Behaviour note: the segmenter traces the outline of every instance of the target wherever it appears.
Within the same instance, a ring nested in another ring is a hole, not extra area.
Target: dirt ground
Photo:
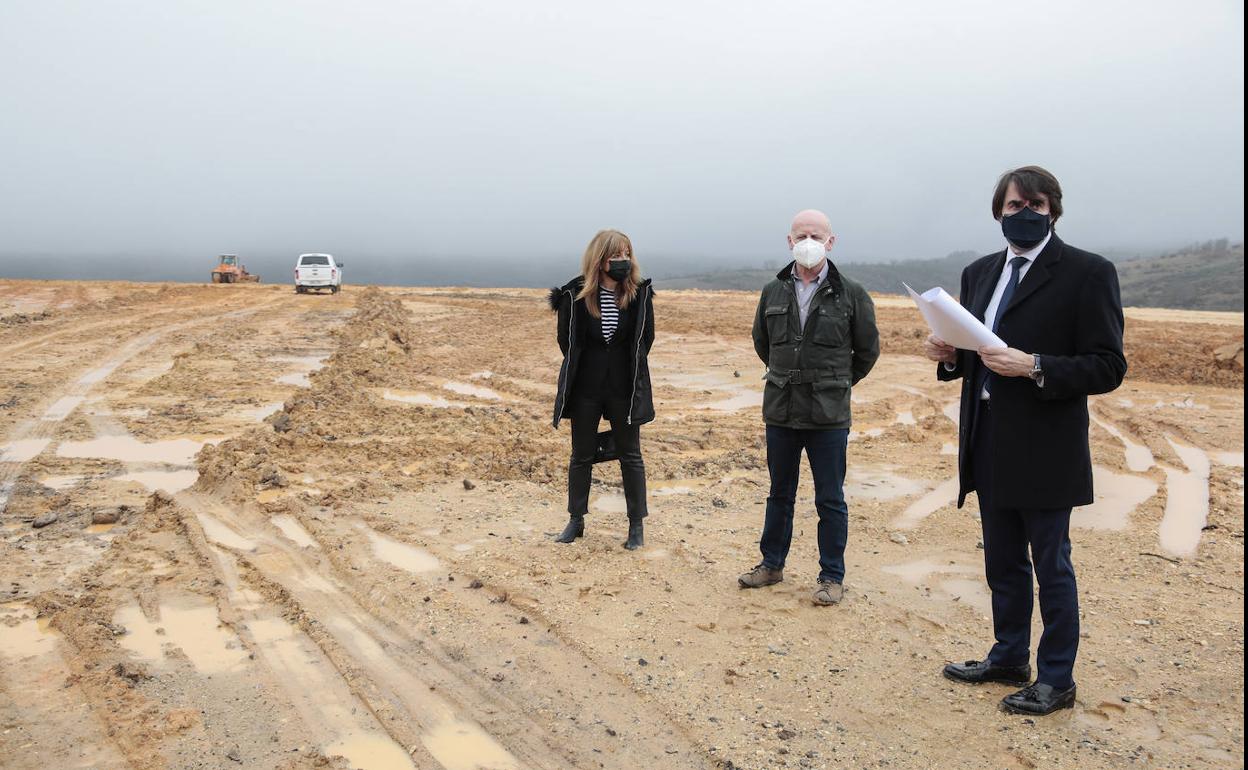
[[[809,602],[817,571],[813,493],[804,473],[794,544],[783,584],[746,593],[734,577],[755,564],[767,482],[760,415],[762,367],[748,339],[755,294],[658,291],[658,336],[651,356],[658,420],[642,429],[651,511],[643,550],[622,550],[626,524],[618,468],[598,467],[586,537],[571,546],[552,542],[564,522],[568,427],[549,427],[559,355],[542,291],[347,287],[340,295],[296,296],[290,287],[0,281],[0,768],[327,768],[485,770],[900,767],[999,768],[1242,767],[1244,763],[1243,364],[1213,352],[1243,339],[1243,314],[1128,310],[1128,379],[1117,392],[1091,400],[1098,503],[1076,512],[1073,536],[1083,619],[1076,708],[1034,721],[997,711],[1008,686],[963,687],[939,676],[944,662],[983,656],[992,639],[975,504],[954,508],[957,385],[938,383],[917,350],[924,332],[917,311],[893,297],[878,301],[884,356],[855,391],[847,486],[851,520],[845,603],[826,609]]]

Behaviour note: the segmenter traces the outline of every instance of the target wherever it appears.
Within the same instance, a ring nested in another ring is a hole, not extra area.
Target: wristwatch
[[[1029,373],[1029,377],[1041,387],[1043,387],[1043,382],[1044,376],[1041,364],[1041,356],[1038,354],[1033,354],[1033,366]]]

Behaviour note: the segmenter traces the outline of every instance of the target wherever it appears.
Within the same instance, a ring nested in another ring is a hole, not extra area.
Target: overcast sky
[[[445,2],[66,2],[0,2],[0,254],[131,253],[184,261],[198,272],[218,252],[297,254],[307,250],[446,263],[447,258],[576,260],[596,229],[615,226],[631,234],[643,266],[667,269],[714,258],[736,266],[782,258],[789,219],[800,207],[822,208],[833,219],[838,262],[933,257],[958,249],[993,250],[1002,242],[988,205],[994,180],[1005,168],[1038,162],[1062,180],[1067,213],[1058,230],[1073,244],[1100,250],[1161,249],[1214,237],[1243,238],[1244,182],[1243,3],[1208,0],[1105,2],[698,2],[637,0],[611,4],[569,0]]]

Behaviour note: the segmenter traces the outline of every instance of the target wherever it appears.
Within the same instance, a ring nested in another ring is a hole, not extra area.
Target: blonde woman
[[[550,289],[549,307],[558,314],[557,339],[564,358],[559,375],[553,423],[556,428],[563,417],[572,421],[571,450],[568,478],[568,523],[556,542],[569,543],[584,535],[584,517],[587,512],[593,464],[602,457],[598,434],[599,420],[605,416],[611,425],[609,437],[615,448],[604,453],[619,458],[630,526],[624,548],[633,550],[644,545],[643,521],[647,514],[645,470],[640,447],[640,425],[655,419],[647,357],[654,338],[653,290],[649,279],[643,279],[628,236],[614,229],[597,232],[584,252],[581,274],[560,288]]]

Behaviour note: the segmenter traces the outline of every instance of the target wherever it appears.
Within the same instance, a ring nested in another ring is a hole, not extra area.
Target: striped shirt
[[[601,317],[602,334],[607,343],[611,342],[618,326],[619,312],[614,292],[600,285],[599,290],[599,306]]]

